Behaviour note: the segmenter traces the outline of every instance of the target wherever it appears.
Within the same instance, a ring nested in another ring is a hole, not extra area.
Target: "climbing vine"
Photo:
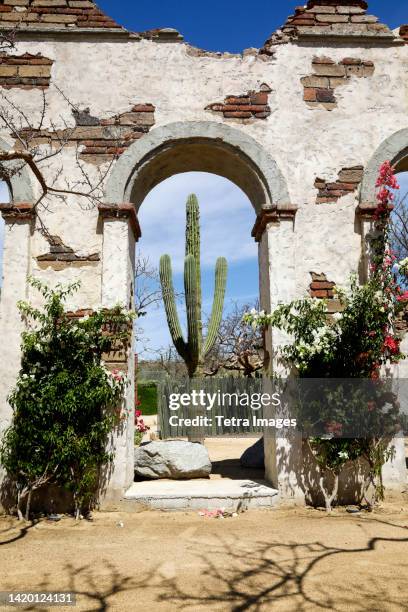
[[[309,437],[307,442],[323,473],[330,472],[335,480],[331,493],[324,488],[323,476],[320,483],[328,511],[337,497],[339,475],[346,462],[363,458],[367,461],[369,472],[363,493],[365,497],[369,486],[374,484],[375,500],[383,498],[382,466],[394,454],[388,443],[398,429],[398,404],[396,396],[390,391],[388,381],[379,378],[385,367],[403,358],[394,327],[395,320],[408,298],[408,292],[403,293],[397,283],[394,272],[396,261],[388,246],[389,219],[395,189],[399,189],[391,164],[387,162],[381,166],[377,183],[377,206],[374,216],[374,231],[370,241],[371,255],[370,276],[368,281],[361,286],[353,276],[348,290],[338,290],[338,296],[343,311],[333,316],[328,316],[326,300],[306,298],[279,307],[271,314],[253,311],[245,315],[244,320],[254,326],[273,326],[290,334],[291,342],[281,349],[280,357],[287,367],[294,370],[301,378],[324,379],[368,379],[373,382],[369,385],[370,395],[361,392],[361,386],[356,385],[354,397],[336,397],[332,392],[330,407],[325,401],[320,402],[320,416],[325,430],[323,434]],[[367,434],[360,437],[351,434],[350,417],[352,412],[355,426],[356,419],[363,423]],[[305,426],[310,414],[303,414]]]

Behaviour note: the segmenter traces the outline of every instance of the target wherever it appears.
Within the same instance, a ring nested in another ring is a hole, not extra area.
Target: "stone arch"
[[[404,128],[393,134],[381,143],[370,160],[365,171],[361,188],[360,200],[362,204],[375,204],[376,189],[375,186],[379,168],[383,162],[390,160],[392,164],[396,166],[397,171],[408,171],[408,128]]]
[[[112,204],[132,202],[138,210],[148,192],[159,183],[174,174],[191,171],[202,171],[221,175],[235,183],[246,193],[253,205],[257,214],[264,208],[273,205],[278,207],[287,205],[290,201],[286,182],[275,161],[255,139],[230,126],[214,122],[178,122],[156,128],[132,145],[127,150],[116,163],[109,177],[105,193],[105,203]]]

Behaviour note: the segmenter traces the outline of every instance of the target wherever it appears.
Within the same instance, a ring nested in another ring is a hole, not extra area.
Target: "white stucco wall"
[[[104,118],[128,111],[135,103],[155,104],[155,124],[146,138],[172,123],[210,122],[230,126],[253,139],[276,163],[285,181],[290,204],[299,207],[294,221],[285,221],[268,229],[268,244],[262,246],[261,288],[270,291],[269,299],[264,294],[262,302],[272,304],[305,294],[310,285],[310,271],[326,273],[328,279],[342,285],[358,267],[361,255],[361,225],[356,219],[358,192],[345,196],[335,203],[316,205],[315,177],[335,182],[341,168],[368,164],[381,143],[399,129],[408,127],[408,94],[407,87],[408,47],[403,45],[364,45],[318,41],[307,44],[286,44],[278,47],[275,58],[250,54],[243,56],[193,56],[188,45],[119,39],[115,42],[82,36],[60,38],[56,35],[45,40],[20,41],[16,53],[39,53],[53,60],[51,86],[46,92],[47,107],[44,128],[64,128],[75,125],[69,102],[82,109],[89,107],[91,115]],[[24,295],[36,299],[32,291],[25,287],[22,274],[31,273],[51,284],[81,279],[81,289],[70,301],[69,308],[91,308],[116,303],[121,295],[128,302],[132,255],[122,253],[129,249],[128,225],[121,222],[101,223],[97,211],[78,196],[69,195],[64,202],[51,197],[40,215],[52,234],[57,235],[79,254],[100,253],[101,261],[60,266],[39,264],[36,257],[47,252],[49,245],[38,230],[29,235],[25,226],[18,225],[12,240],[6,241],[4,263],[7,272],[19,267],[15,280],[5,281],[1,312],[13,307],[15,299]],[[339,104],[333,111],[309,108],[303,99],[302,77],[312,74],[312,60],[315,55],[329,57],[337,62],[347,56],[375,62],[374,76],[365,78],[351,77],[345,85],[334,90]],[[225,119],[221,114],[204,110],[208,104],[223,101],[226,96],[259,89],[266,82],[272,89],[269,99],[272,114],[266,120],[254,119],[249,120]],[[73,147],[65,147],[62,152],[42,165],[44,174],[60,188],[83,180]],[[11,334],[0,380],[1,421],[7,419],[5,396],[18,367],[19,327],[7,331],[8,324],[2,315],[0,337]],[[42,95],[40,91],[11,89],[6,96],[35,123],[40,118]],[[82,162],[91,181],[97,183],[106,168]],[[13,142],[7,129],[2,129],[0,136],[12,146]],[[38,196],[38,186],[32,181],[33,189]],[[274,185],[269,185],[273,203]]]

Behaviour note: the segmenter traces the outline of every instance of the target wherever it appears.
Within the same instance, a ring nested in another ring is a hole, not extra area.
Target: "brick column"
[[[119,304],[130,310],[134,308],[134,292],[135,244],[141,234],[133,204],[121,204],[117,205],[99,205],[99,211],[103,226],[102,270],[102,284],[101,299],[102,307],[111,308]],[[109,367],[126,371],[130,381],[125,400],[126,405],[129,410],[129,415],[112,437],[109,448],[114,451],[115,457],[106,485],[103,505],[104,509],[115,509],[127,489],[132,483],[134,479],[134,341],[133,333],[127,354],[120,355],[114,354],[107,358]]]

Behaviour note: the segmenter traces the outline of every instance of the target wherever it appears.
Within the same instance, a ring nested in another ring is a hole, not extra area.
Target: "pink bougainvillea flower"
[[[391,354],[392,355],[399,353],[399,341],[393,337],[391,336],[387,336],[384,341],[384,349],[388,350]]]

